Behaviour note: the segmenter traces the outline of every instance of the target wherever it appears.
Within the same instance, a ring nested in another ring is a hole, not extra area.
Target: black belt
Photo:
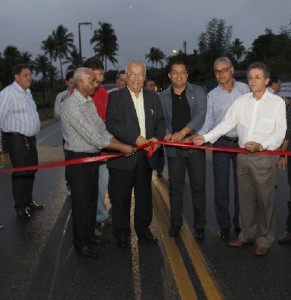
[[[236,143],[238,142],[238,138],[235,138],[226,136],[222,136],[221,138],[227,141],[228,141]]]
[[[31,137],[27,136],[26,136],[17,132],[3,132],[4,135],[11,136],[15,136],[24,137],[30,139],[31,138],[35,138],[35,136],[29,136]]]

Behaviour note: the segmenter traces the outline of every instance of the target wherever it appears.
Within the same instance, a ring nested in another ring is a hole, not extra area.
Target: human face
[[[215,65],[214,70],[214,72],[216,79],[219,84],[224,85],[229,83],[232,82],[233,78],[234,68],[230,66],[227,62],[219,62]]]
[[[86,98],[94,93],[98,86],[98,84],[96,80],[95,72],[91,71],[85,73],[83,77],[80,81],[80,93]]]
[[[142,64],[132,63],[131,65],[130,63],[127,69],[127,75],[126,73],[127,79],[127,84],[131,91],[138,94],[141,90],[143,86],[143,84],[145,77],[145,70],[143,65]]]
[[[169,79],[170,79],[174,88],[185,88],[187,83],[188,77],[188,73],[185,65],[181,64],[173,64],[171,70],[168,74]]]
[[[30,69],[26,68],[24,69],[22,69],[19,75],[15,75],[15,80],[18,85],[23,89],[25,90],[29,88],[31,85],[32,81],[32,77]]]
[[[100,86],[103,81],[104,77],[103,76],[103,69],[97,69],[93,70],[93,71],[95,75],[96,83],[97,84],[96,89]]]
[[[118,89],[122,89],[122,88],[126,87],[127,83],[127,78],[126,74],[120,74],[118,79],[116,81]]]
[[[66,80],[66,83],[68,91],[69,91],[73,90],[74,86],[74,82],[73,78],[68,79],[70,80]]]
[[[271,87],[273,90],[275,94],[279,93],[281,89],[281,82],[279,79],[278,82],[273,82],[273,85],[272,83]]]
[[[153,91],[154,93],[155,89],[155,85],[154,81],[147,81],[144,87],[146,90]]]
[[[266,78],[262,69],[255,68],[250,70],[247,77],[248,77],[248,83],[252,92],[255,94],[261,94],[261,95],[265,92],[267,84],[268,84],[269,80],[269,78]]]

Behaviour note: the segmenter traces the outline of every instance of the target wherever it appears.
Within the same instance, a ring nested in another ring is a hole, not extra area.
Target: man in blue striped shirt
[[[14,82],[1,91],[0,96],[0,127],[3,131],[3,137],[4,149],[9,152],[11,163],[14,168],[36,165],[38,164],[38,155],[36,145],[36,135],[40,129],[40,121],[36,106],[31,94],[29,87],[31,86],[32,78],[30,67],[24,64],[20,64],[15,66],[13,70]],[[36,210],[44,208],[44,205],[39,205],[34,202],[32,196],[33,186],[36,170],[30,171],[12,172],[12,191],[15,203],[15,208],[19,219],[31,219],[30,210]]]

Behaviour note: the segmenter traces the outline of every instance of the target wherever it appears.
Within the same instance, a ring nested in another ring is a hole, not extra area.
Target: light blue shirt
[[[16,82],[14,82],[1,91],[0,96],[0,128],[2,128],[3,132],[16,132],[24,135],[28,137],[35,136],[39,132],[40,128],[40,121],[36,105],[32,97],[31,93],[29,89],[25,90],[20,87]]]
[[[223,120],[226,113],[228,109],[237,98],[242,95],[250,92],[248,85],[244,83],[235,81],[233,88],[231,92],[226,91],[220,84],[214,90],[210,91],[207,97],[207,111],[205,120],[204,124],[200,130],[199,129],[199,134],[203,135],[207,133],[214,128]],[[236,128],[234,128],[226,134],[228,136],[232,138],[237,138],[237,132]]]

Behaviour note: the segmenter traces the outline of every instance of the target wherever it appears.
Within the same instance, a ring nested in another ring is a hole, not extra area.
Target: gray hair
[[[223,62],[229,64],[230,67],[233,67],[232,61],[227,57],[223,56],[222,57],[218,57],[214,62],[214,69],[215,67],[218,63],[219,63]]]
[[[74,85],[77,86],[79,80],[83,80],[85,76],[86,75],[91,73],[92,71],[92,69],[90,68],[84,67],[80,67],[76,69],[74,73],[73,79],[74,81]]]
[[[143,66],[145,75],[146,73],[146,65],[140,61],[136,60],[135,60],[128,62],[126,66],[125,72],[128,73],[128,68],[129,70],[130,65],[139,65]]]
[[[261,69],[263,71],[265,78],[270,78],[270,72],[268,67],[262,62],[255,62],[251,64],[250,64],[247,70],[247,74],[249,74],[250,70],[255,69]]]

